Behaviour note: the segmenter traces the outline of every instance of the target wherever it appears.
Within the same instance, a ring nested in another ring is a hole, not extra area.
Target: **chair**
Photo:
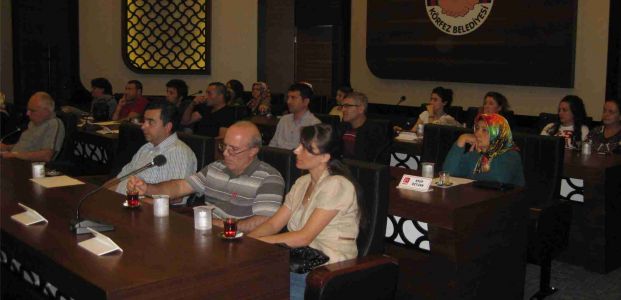
[[[383,145],[375,145],[380,150],[375,157],[374,162],[386,165],[389,165],[390,161],[390,150],[393,143],[394,132],[393,129],[393,121],[389,119],[374,119],[368,118],[366,122],[378,124],[376,125],[385,129],[385,134],[387,138],[387,143]]]
[[[128,122],[123,122],[119,128],[118,145],[109,175],[112,177],[116,176],[128,162],[130,162],[134,155],[146,142],[144,135],[139,125]]]
[[[295,164],[295,157],[292,150],[266,146],[267,147],[262,147],[258,155],[259,159],[267,163],[279,171],[283,178],[285,183],[285,193],[288,192],[293,184],[301,175],[301,170],[298,169]]]
[[[421,162],[435,162],[437,171],[441,169],[446,156],[453,144],[461,134],[468,133],[472,133],[472,129],[452,126],[429,124],[424,125],[423,152],[421,158]]]
[[[77,176],[81,175],[77,169],[74,162],[73,147],[73,140],[74,134],[77,129],[77,124],[78,120],[77,115],[60,111],[56,115],[62,122],[64,127],[65,133],[62,148],[53,160],[47,164],[48,168],[57,170],[69,175]]]
[[[384,237],[386,225],[386,219],[388,204],[388,189],[389,175],[387,166],[352,160],[344,160],[345,164],[350,168],[353,176],[362,188],[365,207],[360,207],[369,214],[370,224],[368,230],[360,231],[357,239],[358,253],[358,258],[319,267],[311,271],[308,275],[306,281],[305,299],[394,299],[398,278],[398,264],[395,258],[380,255],[384,252]]]
[[[182,132],[177,132],[178,138],[190,147],[194,153],[196,157],[197,161],[197,171],[200,170],[207,165],[215,160],[216,143],[214,138],[200,135],[196,135]]]
[[[556,292],[558,290],[550,285],[551,269],[551,260],[556,257],[567,247],[572,215],[572,208],[569,201],[559,199],[560,186],[564,159],[564,142],[563,138],[518,133],[512,134],[516,144],[520,149],[526,185],[525,199],[530,200],[530,218],[528,232],[528,261],[540,265],[540,290],[530,299],[542,299]]]
[[[325,114],[315,114],[315,115],[322,123],[331,125],[334,128],[332,129],[336,129],[337,128],[339,123],[340,123],[340,119],[338,116]]]

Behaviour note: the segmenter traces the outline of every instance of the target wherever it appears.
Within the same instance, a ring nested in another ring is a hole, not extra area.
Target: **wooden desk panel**
[[[400,291],[410,296],[425,299],[522,299],[525,273],[526,233],[528,214],[527,201],[522,200],[523,188],[518,188],[504,192],[477,188],[470,184],[462,185],[446,189],[434,188],[432,192],[424,193],[395,189],[403,173],[414,174],[421,172],[392,167],[389,200],[389,214],[427,223],[430,248],[428,253],[393,245],[388,246],[387,253],[399,259],[401,274],[399,286]]]
[[[2,250],[9,258],[22,262],[22,269],[36,272],[43,280],[49,280],[65,294],[74,298],[105,299],[139,298],[166,299],[182,297],[197,298],[259,299],[288,298],[288,252],[284,249],[248,238],[231,242],[218,238],[219,228],[203,232],[194,230],[192,219],[172,212],[168,218],[155,218],[151,204],[144,204],[139,210],[129,210],[122,207],[123,197],[110,191],[103,191],[85,202],[81,212],[83,217],[102,221],[116,226],[115,231],[105,233],[122,248],[125,252],[97,257],[76,244],[91,235],[76,236],[69,231],[69,220],[74,217],[78,197],[95,187],[89,184],[63,188],[45,189],[27,179],[30,175],[30,163],[13,160],[2,160],[1,165],[2,177],[0,193],[1,208]],[[16,203],[21,202],[36,210],[49,220],[49,224],[24,226],[12,220],[9,216],[23,211]]]

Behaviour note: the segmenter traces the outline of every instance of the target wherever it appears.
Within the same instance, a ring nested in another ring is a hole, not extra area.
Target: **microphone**
[[[405,96],[401,96],[399,100],[396,105],[397,106],[398,106],[402,103],[406,101],[406,97]]]
[[[74,234],[81,234],[90,233],[87,228],[87,226],[99,232],[111,231],[115,229],[113,225],[101,223],[93,220],[81,219],[80,216],[80,209],[84,201],[90,196],[96,193],[104,188],[120,182],[130,176],[137,174],[155,166],[162,166],[166,164],[166,157],[160,154],[153,158],[153,160],[144,166],[129,173],[128,174],[110,181],[85,194],[79,201],[76,211],[76,219],[71,220],[70,229]]]
[[[19,126],[17,129],[11,132],[4,136],[5,137],[0,138],[0,143],[1,143],[7,138],[17,133],[22,131],[22,130]]]

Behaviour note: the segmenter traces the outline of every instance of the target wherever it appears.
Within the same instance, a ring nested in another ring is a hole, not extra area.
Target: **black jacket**
[[[388,128],[386,123],[367,119],[363,125],[356,129],[356,135],[354,156],[347,155],[343,150],[344,158],[387,164],[389,163],[389,145],[390,139],[388,135]],[[339,125],[338,136],[342,139],[345,133],[352,128],[350,123],[342,122]]]

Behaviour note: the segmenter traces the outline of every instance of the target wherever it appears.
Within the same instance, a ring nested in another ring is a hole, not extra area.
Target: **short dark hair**
[[[445,104],[445,108],[446,108],[450,107],[453,100],[453,91],[450,89],[444,88],[440,86],[433,89],[432,92],[433,93],[437,94],[442,100]]]
[[[340,91],[347,95],[348,94],[354,92],[354,89],[351,87],[347,85],[345,85],[340,87],[336,90],[339,91]]]
[[[166,87],[169,88],[175,88],[178,94],[182,98],[186,98],[188,94],[188,87],[185,81],[178,79],[172,79],[166,83]]]
[[[621,100],[613,98],[610,98],[606,99],[604,103],[607,102],[611,102],[616,104],[618,110],[621,112]]]
[[[140,90],[142,94],[143,87],[142,83],[140,81],[136,80],[131,80],[126,83],[128,84],[133,84],[137,87],[136,88]]]
[[[91,80],[91,87],[96,88],[100,88],[104,90],[104,94],[111,95],[112,95],[112,87],[110,82],[105,78],[100,77]]]
[[[169,122],[173,124],[171,132],[173,132],[177,129],[180,117],[177,109],[175,105],[163,99],[156,99],[149,101],[145,109],[145,113],[147,110],[151,110],[160,109],[160,118],[165,126]]]
[[[313,96],[313,91],[309,86],[308,84],[302,83],[294,83],[289,87],[288,91],[290,92],[299,91],[302,98],[307,98],[311,100]]]
[[[235,98],[240,98],[243,96],[244,88],[243,84],[238,80],[234,79],[232,79],[227,82],[227,83],[231,88],[235,95]]]
[[[510,110],[510,106],[508,101],[506,97],[502,94],[498,92],[491,91],[487,93],[486,93],[484,97],[484,101],[486,97],[491,97],[501,108],[501,112],[504,113],[508,112]]]
[[[207,86],[215,86],[217,89],[218,94],[224,95],[225,101],[229,101],[230,99],[230,94],[228,91],[228,90],[225,85],[221,82],[212,82]]]

